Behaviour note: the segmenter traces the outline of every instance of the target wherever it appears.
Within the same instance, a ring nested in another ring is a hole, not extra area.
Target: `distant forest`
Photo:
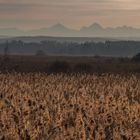
[[[96,42],[87,42],[81,43],[69,42],[49,41],[42,41],[38,43],[34,42],[24,42],[20,40],[18,41],[13,40],[13,41],[2,43],[0,43],[0,54],[17,55],[48,55],[66,56],[64,55],[71,56],[104,56],[123,57],[131,57],[135,55],[140,52],[140,41],[116,41]]]

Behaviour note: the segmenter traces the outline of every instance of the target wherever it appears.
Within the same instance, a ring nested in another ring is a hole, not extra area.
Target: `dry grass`
[[[140,140],[140,75],[129,75],[125,76],[119,75],[111,75],[107,74],[99,76],[94,74],[90,75],[83,74],[71,75],[60,74],[58,75],[49,75],[41,73],[35,74],[23,74],[16,73],[12,74],[0,74],[0,139],[27,140],[96,140]]]

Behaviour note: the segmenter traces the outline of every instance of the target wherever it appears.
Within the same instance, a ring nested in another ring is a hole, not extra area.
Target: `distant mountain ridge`
[[[116,28],[111,27],[107,27],[105,28],[98,23],[93,23],[92,25],[83,27],[79,30],[72,29],[65,26],[65,25],[58,23],[60,24],[57,24],[47,28],[43,28],[26,31],[21,30],[16,28],[1,28],[0,31],[0,36],[45,36],[70,37],[137,37],[135,38],[140,37],[140,29],[124,25],[125,26],[115,27]]]

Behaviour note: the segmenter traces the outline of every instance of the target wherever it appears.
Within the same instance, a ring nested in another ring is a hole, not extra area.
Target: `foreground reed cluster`
[[[0,139],[18,140],[112,140],[140,140],[140,75],[118,75],[106,74],[98,75],[94,74],[90,75],[86,74],[68,75],[63,74],[53,75],[49,75],[41,73],[35,74],[23,74],[16,73],[12,74],[0,74]]]

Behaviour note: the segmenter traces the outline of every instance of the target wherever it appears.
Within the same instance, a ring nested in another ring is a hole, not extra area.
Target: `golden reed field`
[[[41,73],[35,74],[31,73],[27,74],[11,73],[13,74],[0,74],[0,140],[7,140],[140,140],[140,75],[122,75],[104,74],[100,75],[92,74],[75,74],[71,75],[61,74],[49,75]]]

